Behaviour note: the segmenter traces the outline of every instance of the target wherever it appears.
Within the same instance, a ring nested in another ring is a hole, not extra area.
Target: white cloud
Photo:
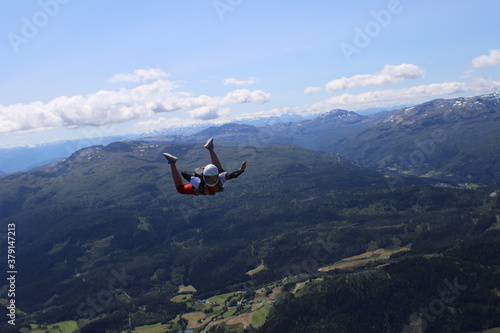
[[[472,61],[473,68],[481,68],[490,67],[498,65],[500,65],[500,50],[496,49],[497,50],[493,49],[492,51],[491,49],[489,55],[484,55],[474,58]]]
[[[322,91],[322,88],[320,87],[308,87],[304,89],[304,93],[307,94],[311,94],[316,93]]]
[[[308,108],[311,111],[323,111],[335,108],[347,108],[350,110],[356,110],[373,107],[387,107],[396,105],[421,102],[433,98],[458,94],[479,94],[491,92],[500,88],[500,81],[487,80],[483,79],[476,79],[470,82],[449,82],[415,86],[401,89],[374,91],[355,95],[346,93],[338,96],[331,97],[323,101],[317,103]]]
[[[191,118],[197,120],[204,120],[204,121],[217,119],[222,116],[224,115],[228,115],[229,113],[229,109],[227,108],[222,108],[214,106],[202,106],[204,107],[197,108],[193,110],[188,112]]]
[[[132,82],[136,83],[139,82],[143,82],[167,78],[169,75],[161,70],[159,69],[151,69],[147,70],[143,69],[138,69],[132,74],[117,74],[112,77],[109,81],[113,83],[128,82]]]
[[[235,78],[227,78],[223,80],[224,85],[251,85],[255,84],[258,80],[257,78],[253,77],[249,78],[251,79],[245,80],[239,80]]]
[[[421,78],[425,76],[425,70],[418,66],[411,64],[403,64],[399,65],[386,65],[382,71],[374,74],[365,74],[353,76],[348,78],[344,77],[340,79],[333,80],[326,84],[326,90],[332,92],[350,89],[361,86],[380,86],[394,83],[406,80],[413,80]]]
[[[261,90],[256,90],[252,91],[245,89],[239,89],[228,93],[223,99],[221,103],[225,105],[234,104],[246,103],[259,104],[263,104],[269,102],[271,99],[271,94],[266,93]]]
[[[205,95],[195,96],[191,92],[174,91],[179,87],[177,83],[163,79],[159,79],[152,82],[142,84],[136,87],[128,89],[122,88],[116,91],[108,91],[104,90],[84,96],[61,96],[46,103],[38,102],[5,106],[0,105],[0,135],[38,131],[59,128],[70,128],[88,126],[99,126],[150,117],[155,114],[177,111],[185,112],[193,119],[205,120],[214,119],[228,112],[224,106],[243,103],[262,104],[271,101],[271,95],[260,90],[251,91],[246,89],[240,89],[228,92],[225,96],[209,96]],[[150,78],[167,76],[162,72],[150,72],[138,70],[136,77]]]

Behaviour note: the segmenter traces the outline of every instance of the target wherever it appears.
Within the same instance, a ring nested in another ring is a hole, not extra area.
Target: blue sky
[[[338,108],[356,111],[375,107],[390,108],[434,99],[477,95],[500,90],[500,22],[498,18],[500,2],[492,0],[466,1],[395,0],[321,1],[201,0],[98,1],[91,0],[28,0],[20,2],[6,2],[0,16],[0,148],[66,139],[143,132],[198,123],[204,124],[225,122],[241,118],[292,113],[318,113]]]

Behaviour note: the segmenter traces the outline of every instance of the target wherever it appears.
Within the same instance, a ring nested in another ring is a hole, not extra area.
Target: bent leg
[[[169,163],[169,164],[171,167],[172,174],[174,183],[176,187],[177,188],[184,185],[183,182],[182,178],[176,166],[176,163]]]
[[[213,164],[218,168],[219,172],[219,173],[224,171],[220,161],[219,160],[213,148],[207,150],[209,150],[209,151],[212,163]]]

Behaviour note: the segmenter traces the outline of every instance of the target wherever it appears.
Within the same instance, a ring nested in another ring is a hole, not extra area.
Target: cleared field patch
[[[226,300],[238,294],[240,294],[240,292],[234,292],[232,293],[228,293],[214,296],[208,299],[208,301],[212,303],[216,303],[222,305],[226,302]]]
[[[252,315],[251,324],[253,328],[259,328],[264,325],[264,324],[269,313],[271,308],[271,305],[267,304],[265,305],[264,305],[252,312]]]
[[[186,293],[190,294],[189,293],[193,294],[197,292],[196,288],[194,286],[190,285],[186,286],[182,285],[180,286],[179,287],[178,292],[179,294]]]
[[[243,325],[244,328],[248,328],[250,325],[252,321],[252,313],[244,313],[246,314],[242,314],[236,317],[234,317],[226,321],[226,325],[232,326],[240,324],[244,324]]]
[[[308,282],[301,282],[296,284],[294,290],[293,289],[292,293],[295,294],[299,291],[304,288],[307,283]]]
[[[319,271],[326,272],[337,269],[348,269],[353,268],[357,266],[361,266],[366,264],[372,262],[389,259],[392,254],[411,250],[410,249],[410,245],[402,248],[392,250],[382,249],[378,249],[373,251],[369,251],[362,254],[342,259],[332,265],[320,268]]]
[[[370,230],[375,230],[392,229],[398,229],[406,227],[406,224],[399,224],[397,225],[382,226],[378,227],[368,227],[365,229]]]
[[[170,299],[170,301],[177,303],[184,303],[190,301],[193,297],[193,295],[191,294],[181,294],[183,295],[178,295]]]
[[[223,319],[226,319],[231,317],[236,313],[237,309],[236,307],[231,307],[233,308],[229,308],[222,316]]]
[[[190,328],[195,328],[200,326],[204,324],[206,318],[206,314],[202,312],[193,312],[185,314],[181,316],[188,321],[188,323],[187,327]]]
[[[75,332],[79,330],[79,328],[76,321],[64,321],[66,322],[62,322],[50,325],[45,325],[31,324],[31,332],[34,333],[43,333],[47,332],[52,333],[71,333]]]
[[[313,283],[317,283],[325,280],[322,278],[318,278],[316,279],[315,279],[311,282],[308,281],[304,282],[297,283],[293,291],[291,292],[294,294],[296,294],[301,290],[308,284]]]
[[[271,294],[269,295],[269,299],[274,298],[276,298],[283,290],[283,286],[277,286],[273,288]]]
[[[481,333],[500,333],[500,326],[499,328],[495,328],[486,330]]]
[[[169,326],[167,325],[163,325],[159,323],[158,324],[152,325],[147,325],[139,327],[136,327],[135,330],[138,333],[163,333],[167,330]]]
[[[246,275],[252,276],[260,272],[266,268],[265,265],[262,264],[260,265],[254,269],[247,272],[246,271]]]

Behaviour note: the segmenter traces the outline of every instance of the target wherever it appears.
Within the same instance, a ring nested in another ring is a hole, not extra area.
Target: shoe
[[[172,163],[177,163],[175,162],[179,159],[178,158],[172,155],[167,153],[163,153],[163,155],[167,160],[169,164]]]
[[[214,148],[213,141],[214,140],[213,137],[209,139],[208,140],[205,144],[204,147],[209,150]]]

